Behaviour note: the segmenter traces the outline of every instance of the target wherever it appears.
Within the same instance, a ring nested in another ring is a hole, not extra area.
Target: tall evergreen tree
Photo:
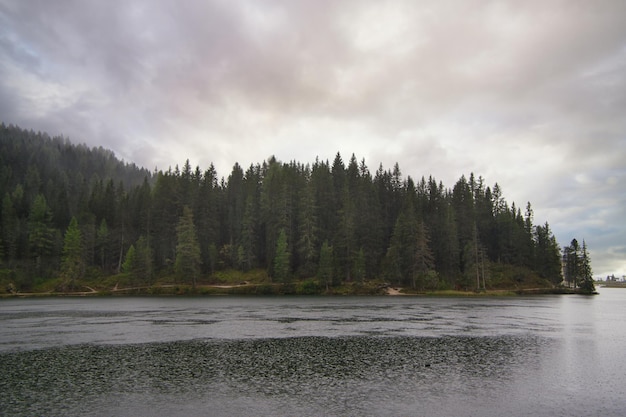
[[[137,256],[136,251],[134,244],[131,244],[126,253],[124,260],[122,264],[122,272],[132,274],[136,267],[137,260]]]
[[[333,251],[335,256],[338,276],[338,278],[347,281],[351,281],[351,272],[354,262],[354,255],[356,254],[355,231],[355,208],[346,184],[344,186],[343,199],[338,214],[338,227],[335,233],[335,238],[333,241]]]
[[[228,179],[227,196],[226,194],[227,201],[226,205],[228,212],[228,216],[227,223],[229,227],[227,241],[232,244],[236,244],[240,241],[241,225],[243,221],[246,199],[244,191],[244,173],[241,166],[236,162]]]
[[[538,272],[540,276],[548,280],[554,285],[561,284],[563,278],[561,260],[561,252],[558,244],[548,225],[547,221],[544,226],[536,226],[535,229],[536,244],[534,269]]]
[[[264,180],[261,195],[261,216],[264,230],[265,240],[266,265],[270,267],[275,257],[275,252],[280,231],[284,230],[287,236],[291,235],[291,203],[287,183],[285,177],[285,167],[274,159],[271,159]]]
[[[387,275],[390,280],[394,281],[398,285],[409,285],[414,287],[415,269],[416,266],[415,257],[417,253],[417,241],[416,234],[417,228],[412,206],[401,212],[397,219],[387,253],[385,262]]]
[[[144,236],[141,236],[136,243],[130,246],[127,252],[124,264],[123,265],[123,271],[130,274],[134,285],[145,284],[151,284],[153,276],[153,254],[147,240]]]
[[[42,259],[52,254],[54,243],[54,231],[52,224],[51,212],[46,202],[45,197],[41,194],[37,194],[31,207],[28,223],[28,231],[29,245],[31,256],[35,259],[36,271],[40,275],[42,272]]]
[[[412,287],[423,290],[426,285],[432,287],[437,284],[432,280],[436,281],[436,276],[434,268],[434,257],[430,248],[430,240],[428,232],[423,222],[418,220],[416,227],[415,234],[415,245],[414,264],[412,282]]]
[[[317,208],[315,202],[314,188],[312,182],[307,176],[308,180],[304,190],[302,191],[299,203],[298,218],[298,232],[299,238],[297,244],[297,251],[298,259],[301,264],[300,273],[304,276],[310,276],[314,275],[317,257],[318,239],[318,229]]]
[[[177,240],[176,250],[175,271],[179,279],[191,282],[195,289],[200,272],[201,261],[199,245],[197,239],[196,230],[193,219],[193,214],[189,206],[183,207],[183,213],[179,220],[176,230]]]
[[[81,232],[76,217],[73,217],[70,222],[65,234],[63,248],[63,255],[61,267],[61,275],[64,279],[64,286],[68,289],[72,290],[77,287],[77,283],[84,275],[85,265]]]
[[[320,282],[325,286],[326,290],[328,290],[333,281],[333,248],[328,243],[328,241],[324,241],[322,245],[320,250],[319,263],[318,269],[317,276]]]
[[[572,239],[570,245],[565,247],[563,252],[564,262],[564,277],[569,286],[577,287],[580,279],[580,247],[578,242],[576,239]]]
[[[580,288],[584,291],[590,293],[595,292],[595,287],[594,283],[589,255],[586,244],[585,240],[583,240],[580,271],[581,273],[581,279]]]
[[[245,209],[241,227],[239,251],[239,260],[240,268],[244,271],[248,271],[256,265],[256,254],[257,250],[256,246],[257,240],[256,229],[257,225],[256,218],[256,212],[253,195],[249,195],[246,200]]]
[[[362,246],[357,253],[355,258],[353,270],[353,276],[355,280],[363,284],[365,279],[366,273],[366,260],[364,251]]]
[[[287,236],[284,229],[281,229],[278,237],[273,265],[273,276],[276,281],[281,283],[285,283],[289,281],[290,273],[290,256],[288,248]]]
[[[223,220],[220,215],[220,199],[221,191],[218,185],[217,178],[217,174],[212,163],[209,168],[205,171],[199,186],[198,197],[196,205],[194,208],[194,220],[197,226],[198,234],[198,240],[201,251],[202,264],[204,272],[213,273],[217,264],[217,249],[220,242],[220,227]]]
[[[107,262],[109,254],[110,248],[109,246],[110,242],[110,234],[108,226],[106,219],[103,218],[98,229],[96,233],[96,246],[97,252],[98,262],[100,266],[103,270],[107,270]]]
[[[1,222],[2,238],[4,245],[4,250],[6,259],[11,262],[16,261],[18,254],[19,234],[20,236],[19,227],[19,220],[10,195],[11,194],[7,193],[4,196],[2,206],[2,220]]]

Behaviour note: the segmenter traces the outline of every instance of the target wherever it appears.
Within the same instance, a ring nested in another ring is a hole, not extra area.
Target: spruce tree
[[[416,240],[414,259],[414,263],[412,284],[413,288],[418,287],[423,290],[426,285],[433,286],[432,279],[437,277],[430,273],[434,271],[434,257],[430,248],[430,240],[427,229],[422,221],[419,221],[416,226],[415,240]]]
[[[189,206],[183,207],[183,214],[179,219],[178,225],[176,229],[177,235],[176,257],[175,264],[175,272],[178,278],[186,281],[189,280],[194,288],[196,287],[198,277],[199,277],[201,261],[199,245],[197,239],[195,226],[193,220],[193,214]]]
[[[290,258],[288,250],[287,236],[284,229],[281,229],[278,237],[273,265],[274,268],[273,275],[277,282],[285,283],[288,282],[290,273]]]
[[[64,279],[64,286],[68,289],[72,290],[76,288],[76,282],[83,277],[85,265],[84,263],[82,239],[81,232],[76,218],[73,216],[65,234],[63,248],[63,255],[61,267],[61,275]]]
[[[546,279],[554,285],[559,285],[563,280],[561,264],[561,252],[555,237],[551,231],[547,221],[544,226],[535,226],[535,257],[534,269],[538,272],[541,277]]]
[[[0,225],[2,233],[2,238],[4,246],[4,254],[6,259],[11,263],[17,258],[19,234],[19,221],[10,194],[7,192],[4,196],[2,203],[1,220]]]
[[[243,271],[247,271],[256,266],[256,244],[257,240],[256,235],[256,214],[253,197],[251,195],[247,197],[246,201],[244,214],[241,226],[240,244],[238,250],[239,266]]]
[[[136,251],[134,244],[132,244],[127,251],[122,266],[122,272],[130,274],[134,271],[136,262],[137,262]]]
[[[581,273],[581,278],[580,289],[588,293],[592,293],[595,292],[595,288],[589,256],[585,240],[583,240],[580,271]]]
[[[366,272],[366,263],[365,254],[362,246],[357,253],[354,264],[353,271],[353,276],[355,280],[361,283],[364,283]]]
[[[51,226],[52,221],[51,212],[46,202],[45,198],[42,194],[38,194],[35,198],[30,211],[28,222],[28,235],[30,252],[35,261],[36,270],[38,274],[42,274],[42,258],[46,257],[51,254],[54,242],[54,230]]]
[[[305,276],[312,276],[315,271],[315,263],[317,256],[318,229],[317,226],[318,222],[315,203],[314,190],[310,178],[306,186],[302,191],[299,203],[298,218],[298,232],[299,238],[297,242],[297,249],[298,259],[301,263],[300,273]]]
[[[110,232],[107,224],[106,219],[102,219],[99,227],[96,233],[96,241],[98,261],[102,269],[105,270],[109,246]]]
[[[148,284],[152,283],[153,271],[153,253],[148,241],[143,235],[136,241],[136,266],[134,272],[137,278],[144,284]]]
[[[324,241],[320,251],[318,271],[317,276],[320,282],[325,286],[326,290],[328,290],[329,286],[332,282],[333,278],[333,248],[328,243],[328,241]]]
[[[565,274],[565,279],[567,283],[575,288],[578,286],[580,275],[580,253],[579,255],[580,248],[577,240],[573,238],[569,246],[564,247],[564,262],[565,266],[564,270]]]

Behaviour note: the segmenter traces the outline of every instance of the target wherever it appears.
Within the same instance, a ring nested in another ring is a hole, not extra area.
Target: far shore
[[[0,298],[57,297],[135,296],[178,296],[242,295],[259,296],[272,295],[276,296],[285,295],[332,296],[360,296],[365,295],[374,296],[455,297],[500,297],[542,295],[588,294],[575,289],[561,287],[549,288],[505,289],[469,290],[445,290],[417,291],[413,289],[394,286],[388,286],[377,288],[375,292],[370,289],[366,291],[356,286],[347,289],[343,287],[304,293],[299,293],[287,284],[260,284],[243,283],[234,285],[222,284],[209,285],[205,284],[196,286],[177,284],[167,284],[155,286],[141,286],[121,288],[117,286],[111,289],[96,289],[87,285],[76,291],[19,292],[0,294]]]

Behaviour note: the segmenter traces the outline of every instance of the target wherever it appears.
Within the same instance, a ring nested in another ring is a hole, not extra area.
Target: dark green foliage
[[[423,222],[419,221],[416,226],[414,240],[415,238],[415,251],[413,259],[414,264],[412,280],[412,287],[421,289],[437,287],[437,276],[435,272],[434,261],[434,257],[430,248],[430,240],[428,232]]]
[[[309,279],[300,283],[296,288],[296,293],[302,295],[315,295],[320,293],[321,289],[318,283],[311,279]]]
[[[573,239],[568,247],[567,245],[563,251],[564,277],[565,281],[570,287],[579,288],[584,292],[591,293],[595,292],[595,288],[588,250],[584,239],[582,249],[576,239]]]
[[[61,275],[64,280],[64,286],[71,290],[77,288],[77,283],[83,276],[85,271],[84,250],[81,232],[75,217],[72,218],[65,234],[63,248],[61,270]]]
[[[46,268],[50,266],[49,258],[53,253],[55,241],[55,231],[52,225],[52,219],[50,210],[43,195],[38,194],[35,198],[30,211],[28,222],[28,235],[30,255],[34,259],[35,265],[35,271],[40,277]]]
[[[104,271],[106,266],[110,250],[110,234],[106,220],[103,218],[97,231],[96,240],[96,261]]]
[[[560,262],[561,256],[561,252],[557,242],[549,227],[547,221],[544,226],[536,226],[535,233],[536,244],[535,253],[536,260],[535,267],[540,276],[548,280],[555,285],[560,284],[563,279]]]
[[[289,281],[290,275],[290,257],[288,247],[287,237],[284,229],[281,229],[278,237],[274,259],[273,268],[273,277],[276,282],[285,283]]]
[[[578,241],[574,237],[569,246],[564,247],[563,253],[564,275],[565,282],[571,287],[577,288],[581,278],[581,264],[580,247]]]
[[[227,178],[220,180],[212,164],[205,172],[186,161],[180,168],[150,172],[117,160],[110,151],[72,144],[64,139],[0,124],[0,256],[3,266],[18,276],[35,276],[50,280],[59,272],[73,288],[87,270],[98,270],[104,277],[124,269],[135,283],[153,283],[156,277],[177,276],[193,286],[200,279],[233,267],[242,272],[258,269],[264,270],[279,282],[317,277],[320,286],[366,285],[383,279],[419,291],[435,288],[472,289],[494,286],[497,278],[488,274],[494,265],[511,265],[557,284],[561,282],[559,246],[548,226],[533,226],[532,206],[527,204],[524,216],[515,204],[508,205],[498,184],[488,188],[482,177],[462,176],[451,190],[431,177],[415,182],[409,177],[404,179],[398,164],[386,171],[381,164],[372,176],[365,162],[352,155],[346,166],[339,152],[332,162],[316,160],[312,165],[279,162],[273,157],[244,171],[236,162]],[[578,261],[571,264],[567,277],[574,286],[588,285],[583,277],[591,275],[590,268]],[[584,259],[586,248],[566,248],[567,259]],[[310,291],[295,286],[294,292]]]
[[[327,241],[323,242],[320,252],[320,260],[318,269],[317,276],[320,282],[324,285],[327,290],[332,283],[334,274],[333,269],[333,248],[329,246]]]
[[[131,245],[126,253],[125,259],[122,265],[122,272],[127,273],[132,273],[132,272],[135,268],[136,262],[137,264],[137,259],[136,250],[134,245]]]
[[[125,260],[122,266],[122,271],[129,274],[131,281],[133,285],[141,285],[152,284],[153,278],[153,253],[147,241],[142,235],[135,244],[130,246],[126,254]]]
[[[194,288],[195,288],[200,272],[200,268],[201,262],[199,245],[197,240],[196,231],[193,218],[193,214],[190,208],[185,205],[182,215],[179,220],[176,230],[177,241],[176,250],[175,271],[178,278],[191,283]]]
[[[364,282],[366,274],[366,264],[365,255],[362,247],[358,252],[356,256],[354,265],[353,270],[353,275],[355,280],[362,283]]]

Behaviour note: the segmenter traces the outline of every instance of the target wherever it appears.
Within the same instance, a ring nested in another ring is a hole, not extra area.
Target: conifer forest
[[[188,161],[167,170],[150,171],[120,160],[109,150],[73,144],[69,140],[0,123],[0,280],[4,291],[29,291],[51,282],[55,289],[68,291],[116,275],[137,286],[169,281],[194,287],[198,284],[215,282],[223,271],[262,271],[268,283],[283,284],[306,280],[324,290],[348,283],[383,283],[421,291],[435,289],[475,290],[519,285],[558,285],[562,282],[561,250],[548,224],[534,224],[531,203],[520,206],[507,202],[500,187],[470,173],[449,186],[428,175],[417,179],[402,175],[401,167],[368,166],[365,161],[337,153],[333,161],[282,162],[272,158],[243,168],[237,162],[227,175],[217,173],[214,167],[192,167]]]

